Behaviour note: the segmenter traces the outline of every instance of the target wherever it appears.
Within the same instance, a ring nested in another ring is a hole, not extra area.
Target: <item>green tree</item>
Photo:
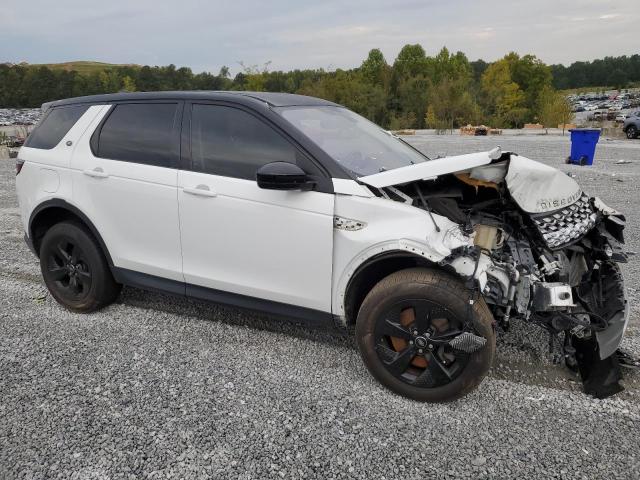
[[[360,70],[364,78],[369,82],[375,85],[384,86],[386,85],[389,71],[389,67],[382,53],[379,49],[372,49],[369,53],[367,59],[364,60],[360,68]]]
[[[134,92],[136,91],[136,87],[135,82],[132,78],[128,76],[124,76],[122,80],[122,90],[129,92]]]
[[[452,78],[447,76],[443,78],[436,84],[430,85],[428,98],[429,106],[432,110],[436,126],[434,127],[441,130],[446,129],[452,130],[456,127],[473,121],[477,110],[475,103],[469,92],[467,79],[463,77]]]
[[[611,86],[622,87],[630,82],[640,82],[640,55],[609,57],[588,62],[575,62],[569,66],[555,65],[548,67],[534,56],[510,53],[503,58],[490,64],[480,60],[469,62],[463,52],[452,53],[445,46],[434,56],[428,56],[421,44],[404,45],[390,67],[379,49],[373,49],[359,67],[332,72],[319,69],[284,71],[269,71],[269,63],[245,67],[232,78],[228,67],[222,67],[217,74],[209,72],[193,73],[189,68],[172,66],[107,66],[89,71],[77,71],[24,64],[0,64],[0,107],[33,107],[55,99],[125,90],[153,91],[175,89],[224,90],[259,90],[310,94],[341,103],[385,127],[420,128],[425,125],[432,126],[440,122],[448,128],[468,121],[475,123],[483,122],[503,127],[521,126],[525,122],[549,116],[541,107],[547,104],[548,87],[579,88],[584,91]]]
[[[396,58],[393,65],[394,73],[401,77],[414,77],[420,74],[425,74],[426,72],[427,60],[425,50],[421,45],[417,44],[410,45],[408,44],[403,47]]]
[[[608,84],[612,86],[617,89],[623,89],[627,85],[628,81],[628,75],[621,68],[617,68],[610,75]]]
[[[529,111],[525,106],[526,99],[525,94],[517,83],[513,80],[509,63],[505,58],[490,65],[483,74],[481,80],[481,87],[484,98],[485,110],[489,117],[492,125],[500,127],[520,126],[529,115]]]
[[[570,105],[566,97],[555,90],[551,87],[547,86],[543,90],[539,96],[538,107],[538,119],[548,131],[548,127],[555,127],[561,124],[564,136],[565,125],[571,121],[573,117]]]
[[[239,63],[243,70],[245,76],[244,80],[244,84],[247,90],[256,92],[265,90],[265,84],[271,61],[265,62],[262,67],[255,65],[245,65],[241,60]]]
[[[513,81],[518,85],[525,95],[525,106],[532,111],[534,111],[538,101],[538,97],[545,87],[551,86],[552,82],[552,76],[550,68],[533,55],[525,55],[521,57],[517,54],[512,52],[503,58],[508,63]]]

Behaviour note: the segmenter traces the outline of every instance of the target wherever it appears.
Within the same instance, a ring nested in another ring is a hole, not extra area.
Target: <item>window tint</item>
[[[177,138],[174,132],[174,125],[176,121],[177,104],[146,103],[148,104],[120,104],[116,106],[102,126],[95,153],[97,157],[165,167],[171,167],[175,165],[177,158]]]
[[[298,150],[272,128],[254,116],[237,108],[213,105],[194,105],[192,112],[192,158],[194,170],[217,175],[248,179],[255,179],[257,168],[268,163],[278,161],[298,163],[299,157]]]
[[[61,141],[64,136],[84,113],[89,107],[89,105],[71,105],[73,106],[59,107],[54,108],[48,112],[41,122],[28,137],[25,146],[33,148],[46,149],[52,149]]]

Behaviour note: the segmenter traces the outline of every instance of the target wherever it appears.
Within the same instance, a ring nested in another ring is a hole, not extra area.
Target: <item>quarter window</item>
[[[193,105],[191,129],[192,147],[192,168],[196,171],[218,175],[246,179],[255,179],[257,169],[264,164],[277,161],[299,163],[303,160],[297,149],[276,131],[253,115],[237,108],[215,105],[197,105]]]
[[[178,120],[178,105],[174,103],[146,103],[144,104],[118,104],[110,114],[100,130],[95,152],[96,156],[103,158],[157,166],[164,167],[172,167],[177,164],[178,148],[178,141],[175,133]]]
[[[70,105],[72,106],[57,107],[48,112],[41,122],[28,137],[25,143],[27,147],[42,149],[52,149],[57,145],[89,107],[89,105]]]

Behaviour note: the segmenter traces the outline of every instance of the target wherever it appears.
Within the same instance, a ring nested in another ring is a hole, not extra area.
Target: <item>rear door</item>
[[[177,169],[179,158],[181,117],[183,108],[182,102],[161,101],[140,103],[121,103],[106,107],[94,122],[93,134],[84,136],[75,149],[71,164],[74,173],[73,200],[92,221],[104,239],[115,266],[133,272],[138,272],[183,282],[177,198]]]
[[[256,170],[262,165],[275,161],[285,161],[298,164],[309,174],[324,178],[322,170],[281,131],[255,112],[229,104],[194,104],[185,105],[185,119],[190,118],[190,123],[183,131],[190,132],[183,140],[183,151],[190,151],[189,170],[180,171],[178,182],[184,273],[188,294],[207,298],[207,292],[202,287],[327,312],[331,312],[331,289],[334,193],[315,191],[281,191],[260,189],[256,182]],[[214,299],[215,293],[208,291]]]

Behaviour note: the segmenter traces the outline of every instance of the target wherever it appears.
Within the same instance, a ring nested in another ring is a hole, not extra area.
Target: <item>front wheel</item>
[[[396,393],[419,401],[442,402],[454,400],[463,396],[478,386],[492,365],[495,349],[495,334],[492,315],[482,297],[474,301],[471,293],[459,279],[442,271],[416,268],[399,271],[390,275],[378,283],[366,297],[359,311],[356,326],[357,343],[364,362],[373,376],[385,386]]]
[[[638,134],[638,130],[637,129],[634,125],[629,125],[631,126],[627,127],[626,134],[628,139],[634,139],[636,138]]]

